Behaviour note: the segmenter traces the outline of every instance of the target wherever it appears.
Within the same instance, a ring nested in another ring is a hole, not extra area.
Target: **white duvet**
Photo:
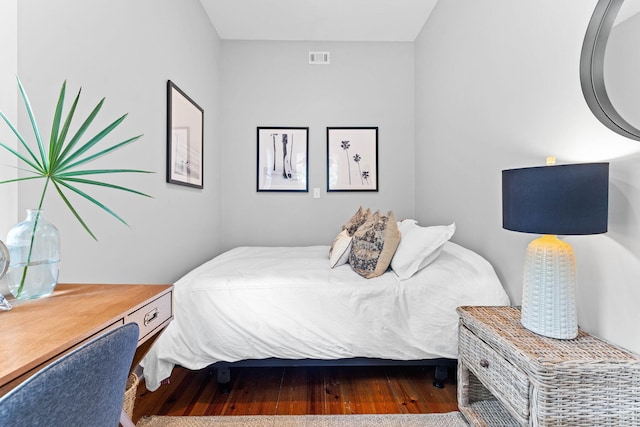
[[[174,285],[174,319],[161,335],[142,361],[146,386],[150,390],[157,390],[162,380],[169,377],[175,364],[190,369],[201,369],[216,362],[271,358],[296,359],[334,359],[364,357],[403,360],[442,358],[457,358],[457,331],[458,319],[455,308],[464,305],[509,305],[509,300],[491,265],[481,256],[449,241],[440,255],[433,263],[410,278],[401,282],[392,270],[375,279],[365,279],[354,273],[348,264],[333,269],[329,267],[328,246],[292,247],[239,247],[222,254],[188,273]]]

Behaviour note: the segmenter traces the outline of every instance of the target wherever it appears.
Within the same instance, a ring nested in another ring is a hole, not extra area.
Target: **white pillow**
[[[405,220],[398,224],[401,235],[400,243],[391,262],[391,268],[398,276],[402,280],[408,279],[416,273],[427,266],[437,258],[442,250],[442,246],[452,237],[455,231],[455,223],[448,226],[438,226],[420,227],[415,220]]]
[[[336,267],[347,263],[349,259],[351,249],[352,241],[352,236],[348,236],[348,230],[343,230],[334,240],[329,252],[330,263],[331,269]]]

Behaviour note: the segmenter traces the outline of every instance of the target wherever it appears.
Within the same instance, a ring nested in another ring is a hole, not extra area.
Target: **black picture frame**
[[[378,127],[327,127],[327,192],[351,191],[378,191]]]
[[[168,79],[167,87],[167,182],[201,189],[204,187],[203,174],[204,170],[203,157],[204,125],[204,110],[174,83]]]
[[[281,192],[308,192],[308,161],[309,127],[257,127],[257,153],[256,186],[258,192],[270,191]]]

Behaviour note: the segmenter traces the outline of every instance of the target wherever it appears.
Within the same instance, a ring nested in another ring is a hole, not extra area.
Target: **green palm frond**
[[[93,197],[82,191],[76,187],[71,185],[67,182],[63,181],[54,181],[54,185],[61,196],[64,196],[63,192],[59,185],[61,185],[76,193],[81,196],[90,201],[102,209],[109,213],[118,220],[124,224],[129,225],[123,219],[110,209],[100,202],[93,198]],[[85,225],[85,227],[90,234],[92,234],[90,230]]]
[[[91,123],[99,112],[105,100],[104,97],[93,110],[90,114],[85,120],[76,133],[69,142],[60,156],[62,159],[66,158],[69,152],[75,147],[78,142],[82,137]],[[74,110],[72,109],[69,114],[67,122],[71,120],[70,119]],[[80,89],[76,98],[76,103],[79,98],[82,89]]]
[[[30,104],[29,99],[18,77],[18,86],[29,117],[40,154],[40,158],[42,162],[43,169],[46,170],[48,167],[48,162],[45,153],[44,147],[38,126],[37,125],[33,111]],[[62,94],[60,95],[63,97],[65,96]]]
[[[42,179],[43,177],[39,175],[37,176],[33,176],[16,178],[8,180],[2,181],[0,181],[0,184],[10,183],[24,181],[38,179]]]
[[[71,164],[67,163],[85,153],[85,152],[94,145],[93,139],[73,153],[64,161],[59,164],[56,169],[59,172],[66,171],[75,167],[92,161],[133,142],[142,137],[141,135],[134,137],[94,154],[81,159]],[[91,144],[91,147],[87,146]]]
[[[28,159],[15,150],[9,146],[5,144],[0,141],[1,146],[9,151],[13,154],[18,158],[26,163],[34,169],[41,173],[44,173],[44,169],[42,165],[22,136],[19,132],[13,125],[2,111],[0,111],[0,116],[10,128],[27,151],[32,159],[30,160]]]
[[[143,196],[147,196],[147,195],[139,191],[124,187],[112,184],[99,181],[83,179],[69,177],[63,180],[57,180],[53,182],[58,182],[64,185],[71,183],[69,182],[80,183],[90,185],[94,185],[124,191],[129,192]]]
[[[77,168],[117,150],[141,138],[139,135],[101,149],[92,154],[91,151],[125,120],[127,113],[118,118],[85,142],[80,142],[103,106],[105,99],[101,99],[91,112],[83,121],[75,133],[69,138],[71,125],[75,116],[81,93],[80,88],[68,112],[64,116],[64,107],[66,92],[66,81],[62,84],[56,105],[53,121],[47,147],[44,142],[28,97],[19,78],[16,78],[24,106],[28,115],[35,140],[35,148],[31,146],[1,110],[0,117],[9,127],[24,149],[25,154],[1,141],[0,146],[14,155],[25,165],[22,169],[33,175],[2,181],[0,184],[37,179],[46,179],[38,207],[40,210],[50,181],[65,204],[84,229],[95,239],[97,238],[84,221],[63,190],[67,190],[80,196],[106,212],[122,223],[127,224],[119,215],[92,196],[80,189],[77,185],[97,186],[126,192],[147,197],[151,196],[136,190],[94,179],[88,179],[87,176],[127,173],[151,173],[147,171],[132,169],[95,169],[75,170]]]
[[[54,181],[54,185],[58,193],[66,205],[72,213],[82,226],[89,234],[94,240],[97,240],[96,236],[92,232],[84,221],[80,216],[62,191]]]

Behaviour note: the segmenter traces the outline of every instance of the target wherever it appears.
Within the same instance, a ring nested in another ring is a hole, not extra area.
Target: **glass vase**
[[[59,233],[55,226],[44,219],[42,210],[34,209],[27,209],[26,219],[12,227],[8,234],[6,244],[10,253],[10,264],[7,273],[7,284],[12,295],[19,300],[33,299],[48,296],[53,292],[58,280],[60,245]]]

